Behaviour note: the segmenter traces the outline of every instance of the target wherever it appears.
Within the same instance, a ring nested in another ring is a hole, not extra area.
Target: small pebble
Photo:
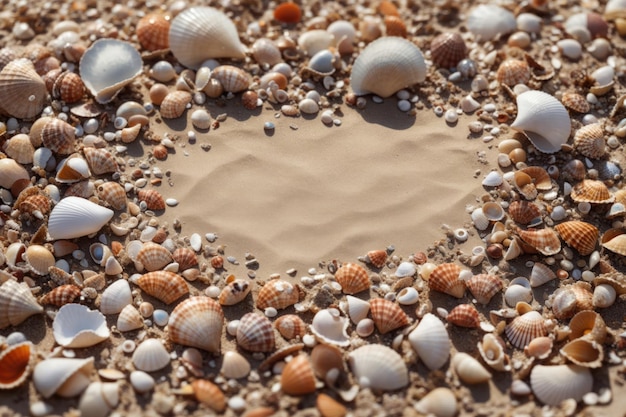
[[[450,124],[455,124],[458,120],[458,115],[455,109],[450,109],[445,112],[445,116],[444,117],[446,122]]]
[[[166,325],[167,325],[169,318],[169,314],[164,310],[158,309],[153,311],[153,319],[155,324],[162,327]]]
[[[270,122],[265,122],[264,125],[264,130],[268,131],[272,131],[276,128],[275,127],[274,123]]]
[[[174,207],[178,205],[179,203],[177,199],[171,198],[169,198],[165,200],[166,205],[170,207]]]

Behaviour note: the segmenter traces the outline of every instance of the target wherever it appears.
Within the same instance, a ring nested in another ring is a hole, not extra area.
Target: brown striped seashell
[[[576,303],[576,311],[589,310],[594,310],[593,301],[593,294],[591,285],[585,281],[578,281],[566,287],[575,293]]]
[[[537,190],[546,191],[551,190],[553,185],[552,184],[551,178],[547,170],[542,167],[538,166],[529,166],[521,169],[520,171],[526,174],[530,177],[532,182]]]
[[[139,20],[136,27],[136,34],[139,42],[143,48],[149,51],[155,51],[168,49],[169,45],[169,36],[170,22],[168,17],[159,13],[149,13]]]
[[[367,253],[365,258],[366,262],[372,265],[377,268],[381,268],[384,267],[388,256],[386,250],[372,250]]]
[[[606,143],[602,126],[598,123],[594,123],[582,127],[575,132],[574,139],[574,144],[573,142],[574,149],[587,158],[596,159],[602,158],[606,152]]]
[[[33,164],[33,157],[35,149],[28,135],[24,134],[17,134],[5,142],[3,148],[6,155],[21,164]]]
[[[607,186],[601,181],[585,179],[573,186],[570,195],[573,201],[578,203],[583,202],[588,202],[594,204],[600,204],[611,203],[614,201],[614,197],[610,193]]]
[[[309,394],[315,392],[316,388],[316,379],[310,362],[306,355],[301,354],[296,356],[288,362],[283,369],[280,380],[282,391],[287,394],[296,396]]]
[[[155,190],[138,190],[137,195],[138,199],[145,202],[149,210],[165,210],[165,201],[161,193]]]
[[[75,142],[75,128],[68,123],[59,119],[52,119],[47,123],[46,123],[41,132],[41,138],[44,146],[57,153],[63,155],[68,155],[74,152]]]
[[[541,219],[541,210],[537,204],[524,200],[517,200],[510,203],[508,210],[509,215],[515,222],[519,224],[526,225],[533,223],[534,224],[537,219]]]
[[[584,179],[586,174],[586,168],[583,162],[578,159],[574,159],[565,164],[565,165],[561,170],[561,174],[564,179],[567,180],[579,181]]]
[[[168,119],[173,119],[182,116],[188,105],[191,101],[192,97],[190,93],[186,91],[179,90],[168,93],[163,100],[160,105],[160,111],[161,117]]]
[[[591,106],[584,96],[577,93],[568,92],[570,93],[564,93],[561,99],[564,106],[569,109],[579,113],[587,113],[590,109]]]
[[[60,307],[66,304],[71,303],[81,294],[81,289],[75,285],[69,284],[65,284],[67,285],[62,285],[53,289],[47,294],[40,298],[39,302],[43,305],[47,304],[51,304]]]
[[[214,256],[210,259],[211,268],[212,267],[217,270],[223,268],[224,262],[224,260],[222,256],[218,255]]]
[[[240,322],[237,328],[236,338],[238,346],[250,352],[272,352],[275,348],[275,340],[274,331],[271,323],[268,318],[263,315],[255,313],[248,313],[241,317]]]
[[[301,291],[299,287],[285,280],[276,279],[267,282],[258,293],[256,307],[263,310],[269,307],[273,307],[279,310],[286,308],[298,302],[300,297]]]
[[[598,368],[602,366],[602,361],[604,357],[603,346],[594,340],[582,338],[584,339],[576,339],[569,342],[559,350],[560,354],[570,361],[577,365],[589,368]]]
[[[25,341],[14,345],[11,345],[0,351],[0,390],[12,389],[22,384],[30,375],[32,366],[36,355],[33,343],[29,341]]]
[[[505,328],[505,333],[511,344],[517,348],[522,349],[528,345],[532,340],[538,337],[546,336],[547,332],[547,328],[543,318],[539,312],[531,310],[513,319]]]
[[[93,182],[89,180],[83,180],[72,184],[67,188],[64,194],[65,197],[71,196],[78,197],[85,199],[90,199],[94,194],[95,190],[95,186]]]
[[[191,383],[194,395],[197,400],[207,406],[212,410],[221,414],[226,408],[226,398],[224,394],[217,385],[207,380],[201,379],[197,379]]]
[[[541,360],[547,358],[552,353],[553,345],[553,338],[546,336],[534,338],[524,349],[524,353],[529,357],[534,358]]]
[[[605,343],[607,336],[607,326],[601,315],[594,311],[590,310],[584,310],[575,314],[570,321],[569,325],[571,332],[568,339],[573,340],[581,338],[591,339],[601,344]]]
[[[515,187],[518,191],[525,199],[529,200],[533,200],[537,197],[538,193],[537,189],[531,177],[527,174],[521,171],[515,171],[513,178],[513,183]]]
[[[407,28],[405,22],[398,16],[394,16],[390,15],[384,17],[383,22],[385,26],[385,32],[386,36],[391,36],[405,38],[407,37]]]
[[[117,319],[116,326],[119,331],[124,332],[135,330],[142,328],[144,324],[143,318],[137,308],[130,303],[123,308],[119,314]]]
[[[52,90],[52,97],[59,98],[64,102],[69,104],[78,102],[82,99],[86,91],[81,78],[78,74],[67,71],[62,73],[55,79]]]
[[[105,149],[98,149],[91,147],[86,147],[82,149],[92,173],[96,175],[101,175],[107,173],[114,173],[118,171],[119,167],[115,158],[110,152]]]
[[[103,201],[109,206],[116,210],[122,210],[126,207],[127,201],[126,191],[123,186],[116,182],[109,181],[101,184],[97,186],[96,190],[99,198]]]
[[[448,322],[456,325],[461,327],[472,328],[476,328],[480,326],[480,317],[478,312],[474,306],[470,304],[460,304],[455,307],[448,313],[447,318]]]
[[[47,96],[47,89],[44,81],[36,72],[32,62],[26,59],[19,59],[9,62],[0,72],[0,109],[3,112],[20,119],[32,119],[41,113],[46,102]]]
[[[316,399],[316,408],[320,413],[322,417],[342,417],[346,415],[348,411],[346,407],[342,404],[328,395],[320,392]]]
[[[198,265],[198,260],[196,255],[192,249],[182,247],[176,249],[172,254],[173,261],[179,264],[179,270],[183,271],[192,267]]]
[[[279,332],[285,339],[289,340],[293,339],[297,337],[302,338],[306,333],[306,323],[298,315],[294,314],[283,315],[279,317],[274,321],[274,325]]]
[[[371,283],[367,271],[360,265],[352,263],[345,263],[335,272],[335,279],[340,284],[343,293],[351,295],[364,291],[369,290]]]
[[[250,293],[251,287],[248,280],[244,279],[233,279],[223,288],[219,296],[219,303],[222,305],[234,305],[244,300],[249,293]]]
[[[585,256],[591,254],[595,249],[599,235],[599,230],[593,225],[586,222],[574,220],[561,223],[554,227],[562,239],[570,246],[577,250],[581,255]]]
[[[398,304],[382,298],[378,298],[370,300],[370,311],[376,327],[381,334],[385,334],[398,328],[406,326],[410,324],[409,318],[404,311],[400,308]]]
[[[163,268],[173,260],[172,255],[166,247],[152,242],[146,242],[139,251],[136,256],[136,260],[141,263],[146,270],[151,271],[156,271]]]
[[[467,48],[463,39],[459,33],[445,32],[433,38],[430,45],[431,57],[434,64],[443,68],[451,68],[456,67],[459,62],[467,56]]]
[[[466,286],[464,281],[458,278],[461,272],[461,268],[457,265],[452,263],[444,263],[435,267],[431,273],[428,282],[429,287],[431,290],[445,293],[457,298],[462,298],[464,295]]]
[[[246,90],[249,86],[251,81],[249,75],[243,70],[237,67],[229,65],[222,65],[215,68],[211,73],[211,78],[215,79],[219,81],[224,91],[227,92],[237,93]]]
[[[538,229],[530,228],[526,230],[521,230],[520,228],[516,228],[517,233],[523,241],[537,250],[544,255],[551,256],[561,251],[561,244],[558,236],[553,229],[547,227],[543,229]]]
[[[22,213],[27,213],[32,215],[42,220],[44,215],[50,213],[51,203],[50,198],[46,195],[37,187],[28,187],[21,192],[13,205]]]
[[[189,289],[185,280],[175,273],[168,271],[154,271],[143,275],[137,280],[137,284],[143,291],[168,305],[189,293]]]
[[[493,369],[499,371],[508,371],[511,369],[509,356],[504,351],[504,342],[500,337],[490,333],[486,333],[481,341],[477,345],[480,355],[487,365]]]
[[[518,84],[527,84],[531,76],[531,72],[528,64],[525,60],[509,59],[502,62],[497,70],[496,77],[499,83],[512,87]]]
[[[473,276],[468,280],[465,283],[467,287],[477,301],[479,303],[485,305],[489,303],[493,296],[503,289],[503,285],[502,281],[498,276],[487,274],[479,274]]]
[[[201,349],[214,353],[220,353],[221,336],[223,327],[224,315],[221,306],[215,301],[207,297],[198,296],[200,297],[192,297],[181,302],[176,306],[169,317],[168,326],[169,339],[174,343]]]

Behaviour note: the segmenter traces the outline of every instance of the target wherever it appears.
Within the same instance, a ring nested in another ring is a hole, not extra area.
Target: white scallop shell
[[[558,405],[564,400],[572,398],[577,401],[580,401],[584,395],[591,391],[593,386],[593,377],[589,369],[576,365],[559,365],[551,366],[537,365],[532,368],[530,379],[531,386],[534,394],[542,403],[554,406]]]
[[[147,339],[139,345],[133,354],[132,359],[133,363],[138,370],[149,372],[157,371],[164,368],[170,364],[170,357],[162,342],[157,339]]]
[[[53,321],[53,334],[56,342],[63,347],[72,348],[79,348],[92,346],[109,338],[110,334],[105,318],[99,311],[91,310],[86,306],[80,304],[70,303],[62,306],[57,313]]]
[[[472,211],[470,216],[473,222],[476,229],[480,231],[486,230],[489,226],[490,222],[483,210],[481,206]]]
[[[78,406],[81,416],[100,417],[105,417],[109,415],[110,411],[117,407],[119,400],[119,384],[112,382],[103,383],[103,382],[96,381],[91,383],[83,393]]]
[[[427,313],[422,319],[416,328],[408,336],[410,344],[417,353],[422,362],[431,370],[435,370],[441,368],[449,358],[451,343],[443,322],[431,313]]]
[[[116,324],[117,329],[122,332],[130,331],[138,329],[143,327],[144,322],[142,317],[138,310],[131,304],[127,304],[121,311],[118,317]]]
[[[451,365],[460,379],[467,384],[477,384],[485,382],[491,379],[491,373],[484,368],[480,363],[480,362],[468,354],[463,352],[457,352],[451,360]]]
[[[494,5],[479,5],[470,11],[466,24],[467,28],[474,34],[479,41],[486,41],[494,39],[497,35],[504,35],[515,31],[517,27],[517,23],[514,14],[504,8]]]
[[[86,388],[90,381],[90,375],[93,369],[94,357],[92,356],[84,359],[64,358],[52,358],[41,361],[35,367],[32,378],[36,389],[44,398],[48,398],[55,394],[64,397],[72,397],[78,395]]]
[[[442,387],[436,388],[431,391],[418,402],[414,406],[416,411],[424,415],[433,415],[439,417],[452,417],[456,415],[458,411],[458,406],[456,398],[453,392],[449,388]]]
[[[348,346],[350,343],[350,339],[347,333],[347,328],[349,324],[349,319],[341,316],[339,310],[332,308],[328,308],[319,311],[314,317],[310,327],[312,332],[320,339],[324,342],[327,343],[339,346]]]
[[[530,90],[517,96],[518,113],[516,118],[511,127],[519,131],[523,131],[537,149],[544,153],[554,153],[561,150],[562,145],[566,143],[570,135],[571,127],[570,117],[566,109],[560,101],[548,94],[540,91]]]
[[[102,294],[101,297],[100,311],[104,314],[115,314],[119,313],[128,305],[132,303],[132,296],[130,286],[125,279],[119,279],[107,287]]]
[[[396,390],[404,387],[409,383],[408,371],[403,359],[397,352],[386,346],[375,344],[360,347],[351,352],[348,356],[348,362],[353,373],[360,386],[383,390]]]
[[[73,196],[69,196],[62,199],[51,211],[48,222],[48,233],[53,240],[64,239],[70,239],[85,236],[96,232],[110,220],[114,213],[112,210],[101,206],[83,198]]]
[[[547,265],[537,262],[533,266],[529,279],[531,287],[537,287],[542,285],[556,278],[556,273],[550,269]]]
[[[84,53],[80,61],[80,75],[84,84],[99,103],[107,103],[114,99],[121,89],[129,83],[143,71],[143,62],[141,56],[132,44],[114,39],[100,39],[93,43]]]
[[[237,29],[231,19],[221,11],[211,7],[193,7],[183,11],[173,19],[170,27],[169,38],[170,49],[179,62],[185,66],[196,69],[205,61],[212,58],[231,58],[240,59],[245,57],[245,49],[239,39]]]
[[[416,45],[406,39],[398,37],[383,37],[374,41],[365,47],[354,63],[350,80],[354,94],[361,95],[372,93],[382,97],[388,97],[402,89],[423,81],[426,77],[427,67],[422,53]]]

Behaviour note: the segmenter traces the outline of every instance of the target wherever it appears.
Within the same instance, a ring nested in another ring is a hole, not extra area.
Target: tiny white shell
[[[449,358],[451,343],[443,322],[431,313],[426,313],[416,328],[408,336],[411,345],[422,361],[429,369],[434,370],[441,368]]]
[[[49,217],[48,226],[48,231],[51,238],[55,240],[62,239],[70,239],[85,236],[96,232],[111,219],[114,213],[112,210],[101,206],[83,198],[73,196],[69,196],[61,200],[52,210]]]
[[[57,313],[53,321],[53,334],[56,342],[63,347],[74,348],[89,347],[108,339],[110,334],[105,318],[100,312],[90,309],[86,306],[80,304],[70,303],[62,306]]]
[[[155,385],[155,381],[153,377],[147,373],[143,371],[133,371],[130,375],[130,382],[133,387],[137,392],[141,393],[145,393],[151,391]]]
[[[495,171],[490,171],[485,177],[482,182],[482,185],[488,187],[496,187],[502,184],[503,180],[502,176],[499,172]]]
[[[598,308],[605,308],[611,306],[615,301],[617,296],[617,292],[613,286],[606,284],[598,284],[594,289],[592,300],[594,306]]]
[[[419,299],[419,294],[417,290],[413,287],[406,287],[397,294],[396,298],[399,304],[404,305],[411,305],[416,304]]]
[[[405,387],[409,381],[407,368],[401,356],[396,352],[387,346],[376,344],[362,346],[352,351],[348,356],[348,362],[356,379],[361,386],[373,389],[386,390],[395,390]]]
[[[133,353],[132,360],[136,368],[143,371],[150,372],[156,371],[164,368],[170,364],[170,357],[162,342],[157,339],[147,339],[140,344]]]

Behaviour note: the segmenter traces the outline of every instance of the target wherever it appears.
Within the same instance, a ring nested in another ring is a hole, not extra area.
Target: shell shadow
[[[365,108],[357,110],[357,112],[366,122],[376,124],[395,130],[405,130],[410,128],[415,125],[418,118],[409,115],[399,110],[396,106],[394,98],[385,99],[383,103],[377,104],[372,102],[371,98],[367,98],[368,102]]]

